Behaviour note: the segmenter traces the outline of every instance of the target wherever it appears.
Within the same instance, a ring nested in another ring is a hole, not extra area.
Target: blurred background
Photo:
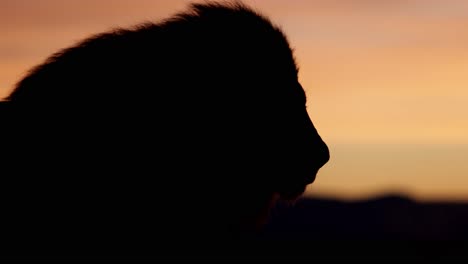
[[[300,69],[300,80],[308,95],[308,111],[318,130],[330,148],[331,161],[320,170],[316,182],[307,189],[304,197],[318,197],[353,202],[386,195],[399,195],[423,202],[437,201],[454,202],[468,202],[468,0],[396,0],[388,1],[346,0],[245,0],[244,2],[268,16],[285,31],[295,52]],[[0,98],[6,96],[22,76],[33,66],[41,62],[52,53],[90,35],[115,27],[126,27],[145,21],[157,21],[184,9],[190,1],[179,0],[0,0]]]

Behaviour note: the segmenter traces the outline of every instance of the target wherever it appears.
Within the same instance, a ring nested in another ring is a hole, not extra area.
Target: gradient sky
[[[404,192],[418,199],[468,199],[468,1],[462,0],[341,0],[245,0],[244,2],[261,11],[282,27],[294,48],[300,69],[300,80],[307,92],[309,113],[321,135],[331,149],[331,161],[320,171],[315,183],[308,188],[307,195],[317,194],[356,199],[385,192]],[[0,0],[0,97],[4,97],[31,66],[39,63],[52,53],[87,36],[113,27],[133,25],[140,22],[165,18],[184,8],[189,1],[177,0]]]

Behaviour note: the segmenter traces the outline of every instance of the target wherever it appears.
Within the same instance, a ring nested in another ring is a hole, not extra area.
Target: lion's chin
[[[281,199],[289,201],[294,201],[296,200],[305,192],[307,185],[297,185],[293,186],[288,186],[282,189],[278,192]]]

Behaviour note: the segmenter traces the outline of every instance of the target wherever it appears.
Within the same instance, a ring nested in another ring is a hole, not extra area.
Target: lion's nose
[[[309,144],[308,145],[309,149],[308,153],[310,153],[308,157],[314,168],[317,171],[328,162],[330,158],[330,154],[329,149],[327,145],[323,140],[319,134],[312,121],[309,117],[308,122],[309,127],[307,135]]]
[[[323,140],[319,137],[319,140],[315,141],[312,147],[311,155],[309,157],[309,163],[308,169],[312,169],[310,175],[309,173],[306,180],[308,185],[314,182],[317,176],[317,174],[320,168],[326,164],[329,160],[330,159],[330,155],[328,147]]]
[[[314,158],[316,162],[317,170],[326,164],[330,159],[330,154],[329,149],[325,142],[320,138],[319,142],[316,144],[316,148],[317,150]]]

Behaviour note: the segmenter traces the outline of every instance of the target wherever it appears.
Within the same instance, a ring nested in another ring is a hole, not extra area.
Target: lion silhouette
[[[248,236],[259,230],[268,217],[268,212],[276,198],[291,200],[300,196],[329,158],[328,148],[317,132],[307,113],[305,92],[298,81],[298,70],[292,50],[284,33],[265,16],[240,2],[228,3],[207,2],[191,4],[188,9],[159,22],[139,24],[133,27],[115,29],[92,36],[54,54],[27,74],[1,104],[3,131],[2,169],[5,225],[7,230],[2,238],[7,256],[156,256],[160,254],[182,254],[188,248],[194,248],[202,237],[210,241]]]

